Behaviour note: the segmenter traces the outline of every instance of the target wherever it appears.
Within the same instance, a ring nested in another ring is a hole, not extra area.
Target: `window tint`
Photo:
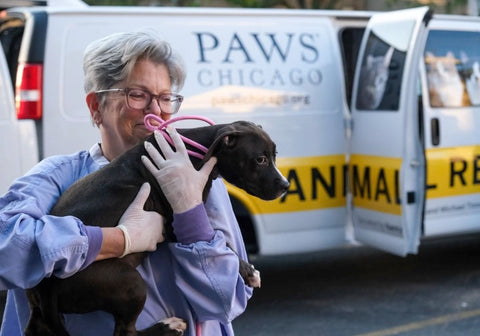
[[[10,72],[11,80],[12,84],[14,84],[17,69],[18,61],[18,57],[23,34],[24,30],[23,21],[16,19],[7,19],[0,22],[0,42],[7,61]]]
[[[429,34],[426,44],[424,56],[424,60],[426,68],[430,105],[433,107],[462,107],[480,105],[480,32],[433,30]]]
[[[399,109],[399,102],[402,79],[406,55],[406,51],[401,51],[393,45],[386,42],[374,33],[370,33],[367,41],[367,45],[360,72],[356,106],[357,110],[372,110],[395,111]]]

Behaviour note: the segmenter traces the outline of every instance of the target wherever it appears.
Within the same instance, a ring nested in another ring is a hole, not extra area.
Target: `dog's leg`
[[[245,284],[246,284],[251,287],[257,288],[261,287],[261,283],[260,272],[251,264],[241,259],[239,259],[239,272],[240,274],[244,280]]]
[[[115,336],[136,336],[135,324],[138,316],[142,310],[146,299],[146,285],[140,274],[136,270],[134,266],[122,259],[113,258],[96,262],[83,270],[66,279],[56,279],[55,289],[58,293],[59,303],[59,310],[64,313],[82,313],[99,310],[112,314],[115,321]]]
[[[51,286],[52,282],[52,279],[48,278],[42,281],[37,287],[27,290],[27,296],[29,300],[31,314],[25,331],[25,335],[30,336],[67,336],[69,335],[64,326],[63,318],[58,310],[57,291]]]
[[[183,320],[176,317],[173,317],[160,321],[152,327],[139,331],[138,332],[138,336],[182,336],[187,326]]]
[[[171,336],[179,336],[183,334],[183,330],[174,324],[174,320],[160,322],[144,331],[137,332],[135,328],[136,321],[144,306],[147,291],[145,283],[141,275],[134,269],[141,254],[133,254],[121,259],[109,259],[93,263],[85,269],[66,279],[56,279],[52,286],[57,292],[59,310],[64,313],[82,313],[99,310],[112,314],[115,322],[114,336],[134,336],[138,335],[147,336],[151,335],[160,336],[164,335]]]
[[[31,308],[31,314],[27,326],[25,330],[25,336],[51,336],[64,335],[68,335],[64,329],[65,334],[55,332],[44,322],[45,320],[42,315],[40,307],[36,306]]]
[[[261,283],[260,272],[251,264],[247,262],[239,257],[237,252],[233,249],[229,243],[227,243],[227,247],[231,249],[238,257],[239,261],[239,273],[243,279],[246,285],[250,286],[251,287],[257,288],[261,287]]]

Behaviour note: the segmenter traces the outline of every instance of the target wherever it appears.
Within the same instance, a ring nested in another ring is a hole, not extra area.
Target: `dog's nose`
[[[284,178],[282,178],[279,183],[280,190],[282,191],[282,194],[288,191],[288,189],[290,185],[290,183]]]

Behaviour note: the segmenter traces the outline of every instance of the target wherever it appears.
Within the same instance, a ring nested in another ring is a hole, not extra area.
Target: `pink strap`
[[[160,131],[166,140],[173,146],[173,142],[168,134],[164,130],[168,125],[178,121],[185,120],[200,120],[212,125],[216,124],[213,121],[205,117],[199,116],[189,115],[176,117],[169,120],[165,121],[158,116],[153,114],[147,114],[144,119],[145,127],[152,132],[156,130]],[[183,142],[190,145],[204,153],[208,153],[208,148],[192,140],[180,135]],[[204,155],[193,151],[187,150],[188,154],[203,160]],[[158,124],[158,126],[151,125],[151,119],[155,120]]]

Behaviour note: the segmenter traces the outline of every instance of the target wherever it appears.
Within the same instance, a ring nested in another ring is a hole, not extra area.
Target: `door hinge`
[[[416,196],[414,195],[416,195],[415,191],[410,191],[408,192],[407,193],[407,204],[411,204],[415,203]]]

